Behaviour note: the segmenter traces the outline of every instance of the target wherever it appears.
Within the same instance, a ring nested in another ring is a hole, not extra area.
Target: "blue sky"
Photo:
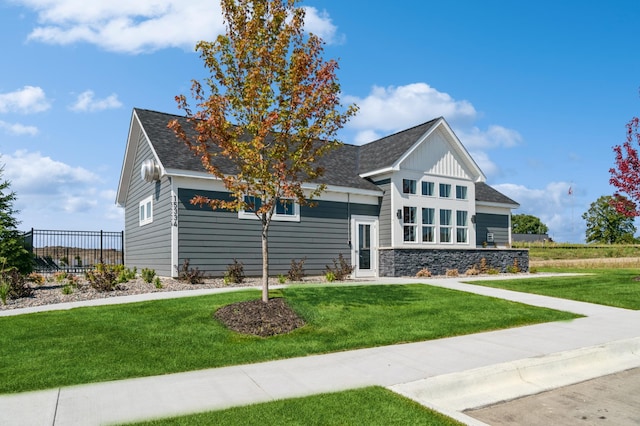
[[[583,242],[585,227],[581,216],[599,196],[613,194],[608,171],[614,160],[612,146],[624,142],[626,122],[639,113],[640,63],[637,47],[640,4],[636,1],[550,1],[520,2],[504,0],[437,2],[421,0],[403,2],[357,1],[305,0],[307,28],[327,40],[325,58],[338,58],[344,102],[356,102],[361,110],[340,135],[345,143],[363,143],[443,115],[488,177],[488,183],[522,204],[516,212],[540,216],[556,241]],[[0,35],[3,43],[0,73],[0,160],[18,198],[15,207],[20,210],[21,229],[123,230],[123,211],[114,204],[132,108],[137,107],[178,114],[173,96],[188,93],[191,79],[206,76],[201,61],[192,48],[199,39],[211,40],[223,30],[218,0],[0,0]]]

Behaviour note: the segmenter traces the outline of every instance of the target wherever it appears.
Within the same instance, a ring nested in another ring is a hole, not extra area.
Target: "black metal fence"
[[[34,254],[35,264],[34,270],[41,273],[46,272],[66,271],[76,273],[80,273],[92,268],[98,263],[113,264],[124,264],[124,232],[92,231],[36,230],[32,229],[24,234],[26,244]]]

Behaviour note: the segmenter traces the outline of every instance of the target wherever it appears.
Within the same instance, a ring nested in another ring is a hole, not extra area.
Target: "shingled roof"
[[[172,119],[177,119],[189,136],[194,136],[195,132],[192,126],[185,117],[136,108],[135,112],[153,147],[164,169],[183,170],[198,172],[206,172],[199,157],[192,152],[175,134],[167,125]],[[324,175],[312,182],[330,185],[347,187],[380,192],[379,188],[368,180],[360,177],[357,172],[358,156],[359,147],[345,144],[329,152],[318,160],[318,165],[324,168]],[[236,174],[236,169],[232,162],[220,156],[213,158],[217,167],[225,174]]]
[[[419,138],[429,131],[431,127],[441,118],[437,118],[430,121],[361,146],[360,149],[359,173],[364,174],[389,167],[396,163],[397,160],[413,146]]]
[[[318,160],[319,165],[324,168],[325,174],[312,182],[316,183],[380,192],[380,188],[360,175],[393,166],[416,142],[420,138],[430,130],[441,118],[437,118],[430,121],[361,146],[345,144],[329,152]],[[195,135],[195,131],[185,117],[143,109],[135,108],[134,111],[164,169],[174,171],[180,170],[206,173],[200,158],[196,155],[167,126],[171,120],[177,119],[190,137]],[[483,182],[476,182],[476,201],[518,206],[518,203]],[[214,158],[219,169],[226,174],[236,174],[236,169],[232,162],[221,156]]]
[[[475,187],[476,185],[475,197],[476,201],[500,204],[510,204],[515,206],[519,206],[519,203],[518,203],[490,186],[484,182],[476,182]]]

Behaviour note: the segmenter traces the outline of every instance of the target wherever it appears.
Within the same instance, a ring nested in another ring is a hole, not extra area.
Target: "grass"
[[[453,426],[462,424],[446,416],[428,409],[413,401],[380,387],[371,387],[341,392],[315,395],[309,397],[288,399],[185,416],[139,423],[135,424],[140,426],[189,425],[242,425],[246,426],[293,425],[358,425],[414,425]]]
[[[289,334],[265,338],[242,335],[229,331],[211,316],[219,306],[239,301],[259,298],[259,291],[251,290],[207,296],[49,312],[0,318],[0,392],[8,393],[111,380],[217,367],[406,342],[426,340],[543,322],[573,319],[576,315],[445,289],[417,284],[400,286],[343,286],[294,287],[272,292],[272,296],[285,297],[289,303],[307,322],[306,326]]]
[[[529,248],[530,260],[537,261],[556,259],[565,259],[563,260],[578,259],[612,258],[635,257],[640,257],[640,245],[607,244],[609,245],[585,244],[551,243],[529,243],[517,242],[513,244],[513,248]]]
[[[564,277],[547,277],[494,281],[474,281],[473,284],[556,297],[611,306],[636,310],[640,309],[640,281],[633,280],[640,275],[640,271],[636,269],[615,269],[562,269],[558,270],[550,269],[544,269],[550,271],[587,273],[587,275]]]

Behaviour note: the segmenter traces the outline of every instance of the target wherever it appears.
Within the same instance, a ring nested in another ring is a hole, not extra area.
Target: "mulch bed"
[[[288,305],[284,299],[280,298],[271,298],[268,302],[264,302],[260,299],[240,302],[224,306],[220,308],[215,312],[214,317],[220,321],[228,328],[239,333],[247,334],[251,334],[262,337],[267,337],[280,334],[285,334],[305,325],[305,322]]]

